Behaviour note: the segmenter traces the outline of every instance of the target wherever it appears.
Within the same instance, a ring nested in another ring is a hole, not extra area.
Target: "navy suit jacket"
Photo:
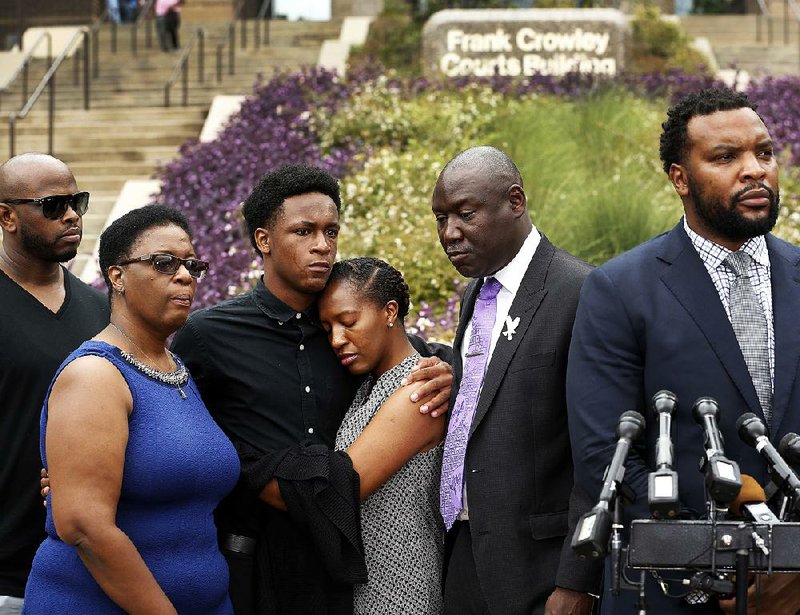
[[[520,320],[513,338],[500,337],[489,362],[471,428],[466,453],[464,474],[467,490],[473,554],[480,586],[492,613],[500,615],[538,615],[544,612],[544,604],[556,585],[584,592],[598,592],[601,568],[592,562],[578,560],[569,547],[569,537],[578,517],[592,506],[587,496],[573,488],[573,473],[566,413],[565,378],[570,336],[581,285],[591,266],[556,247],[543,235],[510,308],[509,315]],[[472,316],[481,281],[475,281],[466,289],[454,345],[454,370],[453,403],[462,374],[461,349],[466,327]]]
[[[629,457],[624,481],[636,492],[636,502],[626,510],[626,518],[650,518],[647,506],[647,476],[653,470],[658,423],[651,409],[651,397],[662,388],[676,393],[680,404],[673,417],[674,469],[678,472],[680,500],[685,508],[704,518],[706,510],[703,476],[697,465],[704,451],[702,430],[693,420],[691,409],[697,397],[715,397],[721,410],[719,423],[726,455],[764,486],[767,482],[767,467],[758,453],[740,440],[734,426],[739,415],[750,411],[764,419],[753,385],[736,338],[714,284],[680,223],[669,231],[612,260],[592,272],[583,286],[569,355],[567,389],[570,428],[577,480],[594,498],[599,494],[603,471],[614,453],[616,420],[623,411],[638,410],[647,420],[646,432]],[[776,341],[773,410],[770,438],[776,445],[785,433],[800,430],[800,380],[797,373],[800,354],[800,249],[769,234],[766,238],[770,261],[775,337]],[[649,605],[658,613],[686,612],[686,604],[662,598],[653,583],[648,592]],[[602,612],[617,615],[633,612],[631,595],[615,600],[604,594]],[[714,606],[690,612],[715,613]]]

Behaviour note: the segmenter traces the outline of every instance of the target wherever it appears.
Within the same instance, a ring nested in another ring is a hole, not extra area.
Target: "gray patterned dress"
[[[441,582],[444,532],[439,509],[439,483],[443,448],[441,444],[431,450],[415,455],[362,504],[362,532],[369,578],[368,583],[354,586],[355,615],[439,615],[442,611]],[[371,377],[360,387],[339,429],[336,440],[336,448],[343,451],[355,441],[382,405],[400,386],[400,382],[418,361],[418,355],[413,354],[386,372],[374,383]]]

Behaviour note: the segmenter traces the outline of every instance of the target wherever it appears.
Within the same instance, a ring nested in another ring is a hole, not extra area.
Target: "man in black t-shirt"
[[[0,469],[0,615],[15,615],[21,609],[24,590],[34,554],[44,536],[44,513],[38,487],[40,461],[39,444],[39,420],[44,397],[59,365],[72,351],[107,325],[109,314],[105,297],[76,278],[61,264],[74,258],[82,236],[82,217],[88,204],[88,193],[79,193],[74,177],[65,163],[48,155],[28,153],[13,157],[0,166],[0,225],[3,241],[0,251],[0,450],[3,454]]]

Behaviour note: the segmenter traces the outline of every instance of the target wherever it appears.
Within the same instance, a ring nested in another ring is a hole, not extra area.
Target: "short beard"
[[[67,262],[71,260],[76,256],[78,248],[78,244],[71,247],[67,248],[60,252],[56,250],[53,243],[49,243],[43,240],[41,236],[27,232],[25,226],[20,226],[20,239],[23,247],[28,254],[33,257],[45,262],[60,263]]]
[[[727,203],[720,199],[707,199],[699,185],[689,176],[688,185],[695,207],[695,212],[706,227],[722,237],[738,241],[745,241],[753,237],[764,235],[772,230],[776,224],[780,209],[780,195],[764,184],[757,181],[748,185],[730,197]],[[763,189],[768,193],[770,202],[769,211],[766,217],[756,220],[747,219],[737,208],[738,199],[746,193],[756,189]]]

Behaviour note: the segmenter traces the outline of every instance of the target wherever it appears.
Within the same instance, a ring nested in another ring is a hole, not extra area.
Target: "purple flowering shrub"
[[[795,165],[800,165],[800,78],[793,76],[785,77],[768,77],[750,85],[747,92],[749,97],[758,104],[758,112],[764,119],[779,150],[786,152],[791,158],[791,162]]]
[[[342,180],[344,228],[340,242],[340,257],[368,254],[385,258],[406,273],[417,312],[409,315],[408,328],[426,338],[449,341],[457,323],[459,296],[463,286],[437,244],[428,198],[440,166],[460,149],[479,143],[494,143],[520,157],[527,131],[519,130],[508,143],[499,127],[512,111],[545,97],[551,104],[581,102],[591,104],[609,90],[621,90],[640,98],[653,109],[646,117],[652,134],[638,152],[648,175],[658,179],[657,134],[669,101],[687,92],[719,84],[707,76],[673,72],[665,74],[624,74],[612,79],[575,74],[562,77],[456,79],[433,83],[422,78],[400,79],[376,67],[367,67],[343,80],[321,69],[278,75],[267,82],[261,82],[213,143],[188,142],[182,147],[179,158],[157,171],[163,185],[157,201],[180,209],[190,221],[198,254],[211,262],[211,271],[199,286],[194,308],[208,306],[250,287],[260,271],[260,262],[240,229],[239,206],[263,174],[279,165],[298,162],[318,165]],[[749,90],[789,166],[800,165],[800,77],[769,78],[751,85]],[[777,232],[792,241],[799,235],[798,171],[784,165],[783,211]],[[607,170],[614,168],[620,198],[648,192],[639,176],[626,176],[631,168],[615,156],[598,161]],[[675,196],[659,184],[647,194],[653,204],[662,199],[677,206]],[[539,165],[518,160],[526,176],[532,175],[531,195],[535,195]],[[580,199],[564,190],[556,207],[566,209],[562,217],[569,223],[567,208]],[[598,183],[581,179],[572,184],[598,193]],[[549,230],[543,215],[541,227],[554,238],[560,234]],[[618,250],[626,249],[622,242],[604,242]],[[540,194],[541,203],[559,194]],[[611,209],[605,215],[623,225]],[[542,140],[530,146],[548,147]]]

